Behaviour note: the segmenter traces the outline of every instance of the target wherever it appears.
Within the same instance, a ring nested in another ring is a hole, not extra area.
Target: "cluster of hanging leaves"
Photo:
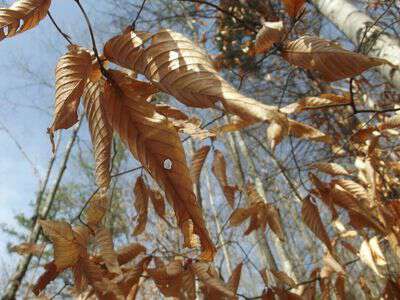
[[[331,106],[349,104],[349,97],[330,94],[304,98],[281,109],[264,104],[242,94],[221,77],[205,51],[180,33],[165,28],[155,33],[134,31],[128,27],[124,32],[110,39],[104,46],[104,59],[100,60],[90,51],[77,45],[69,45],[67,53],[60,58],[56,68],[56,85],[54,118],[48,134],[52,137],[57,130],[69,128],[78,122],[77,112],[81,99],[88,120],[96,164],[95,168],[96,182],[101,190],[90,200],[85,212],[84,225],[74,227],[65,221],[40,220],[40,226],[53,245],[54,260],[44,266],[45,270],[32,290],[38,295],[65,270],[71,270],[74,278],[74,289],[77,295],[95,296],[101,299],[134,299],[144,278],[150,278],[165,297],[196,299],[196,278],[200,283],[200,289],[206,299],[236,299],[242,265],[238,265],[227,283],[223,282],[212,264],[216,249],[207,230],[201,208],[193,191],[193,182],[199,183],[203,166],[211,150],[209,145],[201,146],[193,156],[191,169],[187,163],[180,132],[201,140],[208,138],[214,140],[220,134],[239,130],[258,122],[268,122],[267,138],[273,150],[288,135],[334,146],[335,142],[332,137],[309,125],[290,119],[288,115]],[[341,244],[379,276],[383,276],[381,268],[388,264],[380,247],[384,238],[400,258],[398,219],[400,215],[399,200],[382,201],[382,196],[393,192],[386,183],[400,168],[397,162],[383,159],[379,143],[400,127],[400,122],[397,116],[361,130],[351,137],[358,153],[355,162],[356,170],[350,170],[336,163],[315,163],[310,168],[330,176],[330,181],[322,181],[315,173],[309,172],[313,188],[302,202],[301,216],[304,223],[325,246],[324,266],[312,272],[312,276],[318,279],[322,293],[327,293],[333,279],[338,294],[343,295],[346,267],[337,255],[336,248]],[[166,203],[172,206],[184,239],[184,247],[199,249],[200,255],[189,259],[177,257],[168,261],[146,254],[146,248],[139,244],[131,244],[115,251],[111,232],[102,224],[109,208],[107,193],[110,183],[111,146],[114,133],[118,135],[135,158],[147,173],[137,178],[134,189],[137,216],[133,236],[145,233],[150,200],[157,215],[163,219],[167,208]],[[291,64],[312,71],[319,78],[326,81],[334,81],[356,76],[373,67],[389,63],[383,59],[374,58],[346,50],[334,42],[311,36],[304,36],[292,41],[287,41],[287,29],[282,21],[264,23],[255,37],[254,53],[266,53],[273,47],[279,49],[282,57]],[[232,211],[230,226],[237,226],[250,219],[245,235],[257,230],[265,232],[268,226],[281,241],[286,241],[279,210],[262,195],[254,184],[238,187],[228,181],[226,159],[221,151],[213,149],[212,171]],[[0,39],[8,38],[34,27],[47,15],[51,0],[18,0],[11,7],[0,10]],[[190,118],[178,109],[164,104],[154,104],[150,101],[154,95],[161,92],[171,95],[186,106],[200,108],[217,108],[230,116],[230,122],[210,131],[205,130],[197,119]],[[301,299],[281,286],[296,288],[297,283],[282,271],[268,270],[281,285],[270,288],[265,276],[266,289],[262,299]],[[329,209],[337,236],[332,240],[321,217],[318,198]],[[289,18],[296,19],[304,9],[305,1],[283,0]],[[21,254],[42,255],[46,245],[22,244],[11,249]],[[235,193],[245,193],[248,200],[246,207],[235,207]],[[348,212],[349,224],[354,230],[348,230],[339,218],[338,207]],[[302,296],[314,297],[317,280],[312,280]],[[344,240],[358,237],[362,233],[362,241],[358,250]],[[243,9],[243,4],[235,4],[232,15],[239,15]],[[118,70],[108,68],[106,61],[118,65]],[[366,228],[376,233],[372,237],[363,233]],[[387,285],[387,295],[393,284],[389,278]],[[222,1],[222,8],[230,6],[230,1]],[[138,81],[137,74],[142,75],[148,81]],[[228,29],[230,24],[221,22],[221,28]],[[255,7],[261,13],[266,7]],[[241,19],[242,23],[253,24],[249,21]]]

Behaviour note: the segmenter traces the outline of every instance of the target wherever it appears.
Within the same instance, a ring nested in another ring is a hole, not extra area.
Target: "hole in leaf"
[[[165,161],[164,159],[163,167],[164,165],[164,169],[169,170],[173,169],[172,168],[173,163],[172,162],[170,159],[166,159]]]

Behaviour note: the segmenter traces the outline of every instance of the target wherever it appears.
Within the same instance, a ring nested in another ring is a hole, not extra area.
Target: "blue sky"
[[[51,149],[46,131],[52,119],[52,111],[54,91],[52,86],[54,82],[54,69],[58,58],[66,49],[66,43],[56,31],[47,17],[34,29],[9,39],[0,42],[0,101],[2,109],[0,111],[0,127],[5,126],[22,148],[42,177],[45,173],[51,153]],[[4,129],[0,129],[0,223],[4,223],[11,227],[15,227],[14,214],[23,212],[31,217],[32,213],[29,203],[34,201],[39,181],[32,166],[10,136]],[[82,41],[87,41],[89,36],[80,12],[73,1],[53,1],[50,10],[59,25],[72,36],[74,42],[85,45]],[[5,248],[10,236],[0,233],[0,263],[7,260],[8,255]],[[69,132],[65,131],[63,137],[62,152],[68,139]],[[91,11],[89,4],[86,0],[83,4]],[[66,178],[71,175],[71,170],[67,169]]]

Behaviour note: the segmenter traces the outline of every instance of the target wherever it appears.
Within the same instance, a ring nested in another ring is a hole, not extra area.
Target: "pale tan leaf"
[[[85,84],[88,78],[91,66],[91,57],[89,52],[75,45],[68,46],[68,51],[65,55],[61,57],[57,64],[56,71],[56,92],[53,124],[49,130],[50,134],[54,134],[55,131],[59,129],[66,129],[74,125],[78,120],[77,111],[81,95],[83,94]]]
[[[151,175],[165,192],[167,198],[172,204],[181,230],[185,221],[192,220],[195,232],[199,235],[202,245],[204,259],[212,259],[215,251],[204,222],[201,210],[192,189],[193,185],[187,164],[183,147],[178,134],[173,125],[163,116],[150,109],[154,107],[142,102],[152,94],[145,92],[152,89],[146,88],[146,83],[135,82],[136,88],[129,90],[137,91],[137,96],[126,94],[123,90],[114,88],[111,83],[107,81],[105,91],[107,100],[105,104],[108,119],[114,130],[118,132],[121,138],[135,157]]]
[[[179,33],[170,30],[164,29],[153,35],[133,32],[128,28],[124,33],[113,38],[107,42],[104,48],[104,54],[111,61],[145,76],[162,91],[172,95],[181,102],[189,106],[205,108],[215,107],[216,102],[221,101],[226,111],[239,116],[244,120],[253,121],[264,121],[278,119],[285,123],[286,117],[280,113],[276,107],[265,105],[251,98],[242,95],[221,77],[214,68],[206,53],[191,41]]]
[[[246,121],[237,116],[232,116],[229,123],[219,126],[212,128],[213,129],[209,130],[217,135],[221,135],[225,133],[237,131],[239,131],[246,127],[247,127],[252,124],[252,122]]]
[[[345,274],[345,271],[341,264],[339,263],[335,257],[334,257],[329,252],[324,255],[323,260],[324,266],[322,270],[321,271],[321,276],[322,278],[329,277],[331,273],[335,272],[336,273],[341,274]]]
[[[99,247],[100,251],[100,255],[104,261],[107,268],[109,272],[118,274],[122,274],[118,261],[118,256],[114,248],[112,236],[109,230],[103,227],[100,227],[95,232],[95,237],[96,243]]]
[[[359,252],[359,256],[361,261],[367,265],[375,274],[382,278],[383,278],[382,274],[379,271],[375,263],[373,256],[368,240],[364,240],[361,245]]]
[[[138,215],[137,220],[137,224],[134,230],[133,235],[138,235],[144,232],[144,231],[146,227],[148,215],[148,209],[149,193],[148,188],[144,182],[143,178],[141,176],[137,178],[137,180],[134,189],[135,200],[134,203],[137,214]]]
[[[378,266],[383,266],[387,265],[387,263],[383,253],[379,245],[378,237],[376,236],[369,240],[369,244],[373,258],[374,258],[374,260]]]
[[[92,227],[96,227],[102,220],[106,213],[108,209],[109,204],[109,200],[106,194],[101,192],[100,193],[96,193],[93,197],[89,202],[89,204],[86,210],[85,211],[86,220],[88,225]]]
[[[310,196],[308,196],[303,200],[302,213],[302,220],[309,228],[326,246],[331,253],[332,251],[332,245],[321,218],[318,207],[313,203]]]
[[[307,110],[321,109],[349,104],[350,102],[350,97],[346,95],[347,96],[343,96],[332,94],[322,94],[317,97],[306,97],[301,99],[294,103],[288,105],[280,109],[281,112],[288,114],[298,113]]]
[[[289,120],[289,134],[295,137],[299,138],[304,139],[321,142],[329,144],[333,144],[333,138],[330,136],[309,125],[304,124],[293,120]]]
[[[123,265],[131,261],[140,254],[146,252],[146,248],[142,245],[137,243],[133,243],[126,246],[125,246],[117,251],[119,265]]]
[[[232,193],[232,189],[227,188],[225,187],[229,187],[227,174],[227,170],[226,161],[222,152],[218,150],[214,150],[214,157],[212,165],[212,171],[215,176],[217,179],[224,193],[226,199],[229,205],[233,208],[234,206],[234,193]]]
[[[267,130],[267,137],[270,142],[271,150],[274,151],[276,146],[281,142],[283,138],[285,138],[288,134],[288,129],[287,124],[283,124],[283,125],[277,122],[273,121],[269,126]]]
[[[27,243],[20,243],[22,244],[15,245],[11,247],[10,246],[10,251],[13,252],[15,252],[21,255],[26,255],[28,254],[36,256],[41,256],[46,246],[45,244]]]
[[[356,182],[348,179],[338,179],[334,180],[334,184],[336,184],[342,187],[342,188],[361,200],[363,201],[367,201],[369,200],[369,196],[367,191],[363,186]]]
[[[296,40],[286,43],[282,52],[282,57],[292,64],[315,72],[322,79],[329,82],[339,80],[356,76],[372,67],[390,63],[385,59],[369,57],[359,53],[349,51],[342,48],[337,43],[312,36],[303,36]]]
[[[197,183],[199,182],[201,171],[204,163],[211,148],[210,146],[203,146],[195,152],[192,158],[191,174],[194,182]]]
[[[111,148],[112,142],[112,130],[106,118],[105,111],[100,98],[104,97],[104,80],[100,79],[99,81],[93,82],[89,80],[86,85],[82,96],[87,117],[90,131],[96,165],[95,164],[96,180],[97,185],[102,188],[107,189],[111,180],[110,173]]]
[[[283,4],[284,2],[285,9],[288,15],[293,18],[297,17],[302,10],[304,6],[306,1],[304,0],[282,0]]]
[[[42,20],[46,17],[49,8],[52,0],[18,0],[13,3],[9,8],[0,8],[0,41],[7,37],[11,37],[17,34],[33,28]]]
[[[172,120],[173,125],[178,129],[180,133],[188,134],[189,135],[194,139],[200,140],[200,141],[205,139],[207,138],[214,137],[217,135],[216,134],[206,129],[202,128],[201,121],[200,119],[194,117],[187,120]]]
[[[314,163],[310,165],[310,168],[314,168],[317,169],[322,172],[329,174],[333,176],[348,175],[350,175],[346,169],[340,165],[335,163]]]
[[[209,267],[210,267],[208,263],[202,262],[195,262],[189,265],[193,272],[203,284],[210,288],[222,293],[226,296],[236,299],[235,293],[230,289],[226,286],[226,284],[221,281],[217,278],[213,277],[208,273]]]
[[[262,53],[266,52],[272,47],[274,43],[278,42],[283,38],[284,34],[284,28],[283,23],[282,21],[279,21],[275,22],[264,22],[262,27],[258,32],[256,36],[255,49],[257,54],[258,53]]]
[[[278,281],[289,286],[289,287],[294,288],[297,286],[296,282],[289,276],[288,276],[285,272],[272,269],[270,269],[270,271],[275,277]]]
[[[281,241],[285,241],[285,234],[283,229],[282,222],[279,212],[279,211],[275,206],[268,204],[266,207],[266,216],[268,224],[271,229],[278,237]]]
[[[70,267],[77,263],[80,255],[80,249],[79,245],[75,240],[73,232],[71,227],[68,223],[61,221],[40,220],[39,222],[42,228],[45,235],[52,241],[54,249],[54,261],[56,265],[58,270],[62,270],[68,267]]]
[[[149,195],[154,209],[157,214],[160,218],[164,218],[165,214],[165,203],[163,195],[158,191],[154,190],[149,190]]]

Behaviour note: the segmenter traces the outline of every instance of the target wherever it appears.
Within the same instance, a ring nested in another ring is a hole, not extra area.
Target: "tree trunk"
[[[371,27],[375,21],[370,17],[361,11],[353,4],[346,0],[312,0],[312,2],[319,11],[333,23],[358,47],[363,51],[368,53],[369,55],[389,60],[394,65],[400,65],[400,42],[394,37],[385,32],[378,26]],[[388,65],[378,67],[380,72],[395,88],[400,89],[400,70]],[[366,30],[367,33],[364,39]]]
[[[46,219],[50,211],[55,199],[65,171],[67,166],[68,161],[80,127],[82,123],[83,117],[81,116],[79,123],[75,126],[73,130],[72,135],[66,149],[59,172],[57,176],[56,181],[51,191],[43,204],[43,206],[40,211],[33,224],[31,233],[27,241],[29,243],[36,243],[41,235],[41,228],[38,220],[42,219]],[[32,259],[32,255],[25,255],[20,261],[17,266],[16,271],[12,274],[10,278],[6,289],[1,299],[4,300],[11,300],[16,299],[16,296],[25,275],[28,270],[29,265]]]

